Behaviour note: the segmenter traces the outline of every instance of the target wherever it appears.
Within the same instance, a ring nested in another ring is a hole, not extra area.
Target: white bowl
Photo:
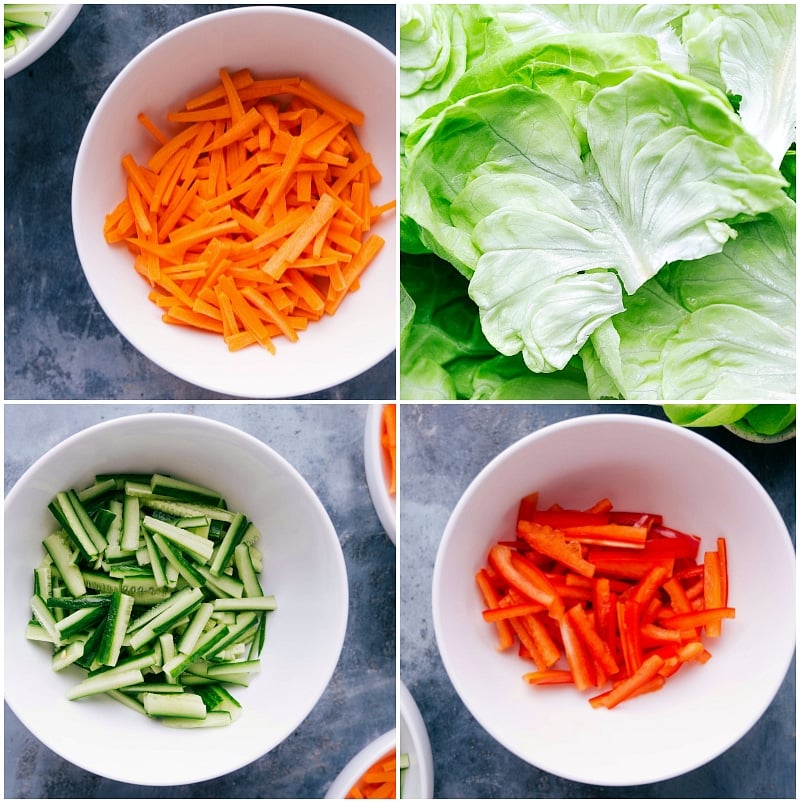
[[[400,719],[399,752],[409,755],[409,767],[405,772],[402,790],[402,799],[432,799],[434,786],[434,768],[430,741],[424,721],[414,699],[403,682],[398,680],[398,692]]]
[[[217,82],[220,67],[250,69],[255,77],[304,76],[365,113],[365,122],[356,133],[384,177],[373,189],[373,203],[384,203],[396,197],[395,60],[391,52],[363,33],[339,21],[310,11],[272,6],[233,8],[204,16],[176,28],[149,45],[124,68],[108,88],[91,117],[76,159],[72,195],[72,220],[77,250],[89,285],[110,320],[134,347],[165,370],[192,384],[236,397],[285,398],[311,393],[342,383],[374,366],[395,349],[397,328],[396,221],[393,214],[384,215],[371,230],[386,239],[383,249],[362,276],[360,289],[348,295],[336,314],[309,326],[296,343],[277,337],[275,356],[256,345],[231,354],[220,337],[162,323],[160,310],[147,299],[148,287],[133,269],[132,258],[124,247],[107,245],[103,235],[103,219],[125,195],[125,179],[119,161],[129,151],[141,162],[152,153],[152,140],[135,118],[143,110],[161,125],[166,113]]]
[[[27,46],[19,53],[4,63],[4,78],[9,78],[29,66],[50,49],[57,42],[70,26],[82,8],[82,4],[65,4],[57,7],[47,25],[43,29],[31,31]]]
[[[795,644],[795,556],[787,528],[769,495],[740,463],[702,435],[659,420],[627,415],[591,415],[548,426],[518,441],[495,458],[475,478],[451,514],[439,547],[433,574],[433,613],[435,632],[443,662],[456,691],[479,723],[503,746],[532,765],[570,780],[610,786],[643,784],[677,776],[710,761],[740,739],[766,710],[787,674]],[[592,709],[586,698],[569,687],[534,688],[522,681],[524,666],[517,656],[496,650],[496,632],[481,619],[482,604],[473,579],[492,543],[513,533],[519,498],[537,490],[542,504],[584,507],[607,495],[617,508],[661,512],[667,524],[702,536],[701,552],[713,547],[717,535],[728,538],[731,605],[736,608],[736,618],[725,625],[722,637],[707,645],[713,656],[707,664],[690,667],[672,678],[664,689],[609,711]]]
[[[389,754],[396,746],[396,733],[394,729],[381,735],[366,746],[348,762],[330,786],[325,796],[326,799],[345,799],[350,790],[370,767],[383,756]]]
[[[263,755],[287,738],[310,712],[328,685],[343,646],[348,610],[348,586],[343,556],[333,524],[312,489],[289,463],[261,441],[230,426],[196,416],[172,414],[143,414],[114,419],[80,431],[49,451],[27,470],[8,494],[5,505],[5,692],[7,703],[34,736],[65,759],[91,772],[123,782],[159,786],[193,783],[232,772]],[[56,527],[46,506],[57,491],[90,483],[95,473],[157,470],[215,488],[260,527],[264,566],[262,586],[277,597],[278,607],[270,619],[260,672],[252,678],[250,686],[233,691],[243,706],[242,716],[228,727],[183,731],[167,728],[103,696],[76,702],[67,701],[67,690],[83,675],[78,671],[52,672],[49,651],[25,638],[34,567],[42,560],[42,538]]]
[[[367,410],[363,450],[366,476],[371,499],[383,528],[394,544],[396,540],[396,497],[390,494],[388,488],[390,473],[390,463],[381,442],[383,404],[371,404]]]

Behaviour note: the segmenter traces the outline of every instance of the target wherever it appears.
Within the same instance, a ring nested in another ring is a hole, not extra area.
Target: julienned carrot
[[[532,686],[571,686],[581,692],[599,691],[588,699],[593,708],[612,708],[632,698],[661,689],[672,675],[689,663],[704,664],[712,657],[701,639],[721,635],[722,620],[735,618],[735,609],[728,604],[728,551],[725,537],[716,538],[716,549],[697,556],[700,538],[665,526],[659,514],[614,511],[611,501],[605,497],[589,509],[570,509],[555,505],[543,511],[539,507],[539,494],[531,493],[518,503],[515,539],[501,540],[489,547],[486,565],[475,574],[483,602],[482,619],[497,628],[501,650],[507,651],[518,642],[520,657],[535,664],[536,669],[522,676]]]
[[[393,750],[372,764],[346,795],[346,799],[392,799],[397,797],[397,769],[396,750]]]
[[[397,437],[396,404],[385,404],[382,409],[381,416],[381,437],[380,435],[381,446],[387,458],[389,466],[389,470],[388,491],[393,497],[396,493],[396,465],[397,461],[396,450]]]
[[[231,351],[257,344],[274,353],[276,336],[296,341],[309,324],[336,313],[345,298],[360,287],[360,277],[384,246],[383,238],[371,230],[376,220],[395,209],[395,200],[374,204],[370,193],[382,176],[358,138],[354,127],[364,124],[364,114],[300,76],[255,79],[247,69],[231,72],[222,67],[217,84],[189,99],[182,109],[169,111],[162,129],[146,111],[139,112],[136,119],[150,133],[155,149],[143,163],[126,153],[121,160],[127,192],[103,223],[107,243],[124,243],[134,257],[134,266],[150,286],[149,299],[161,309],[164,322],[222,335]]]

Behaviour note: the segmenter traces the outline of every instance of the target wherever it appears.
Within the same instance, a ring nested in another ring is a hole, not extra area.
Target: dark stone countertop
[[[576,416],[602,412],[623,412],[664,418],[661,408],[644,405],[402,405],[400,463],[401,534],[400,539],[400,675],[414,698],[426,723],[432,747],[436,798],[745,798],[795,798],[796,760],[795,723],[796,682],[794,660],[776,698],[758,722],[738,743],[704,766],[668,781],[631,787],[605,787],[578,783],[552,775],[524,762],[499,744],[480,726],[460,700],[445,671],[436,644],[431,611],[431,584],[437,548],[450,514],[464,490],[487,462],[521,437],[548,424]],[[743,441],[722,428],[698,430],[730,452],[751,471],[772,497],[795,540],[795,441],[774,445],[761,445]],[[687,722],[687,727],[702,727],[702,723]]]
[[[70,208],[73,167],[83,133],[98,101],[117,74],[139,51],[163,34],[196,17],[231,7],[227,5],[139,4],[85,5],[61,39],[33,64],[5,81],[4,149],[5,171],[4,229],[5,245],[5,399],[192,400],[231,398],[196,386],[170,375],[135,349],[115,328],[96,301],[82,271],[73,239]],[[305,399],[344,400],[387,400],[396,398],[395,353],[364,373],[337,386],[301,397]],[[395,52],[395,5],[330,5],[298,6],[339,19],[363,31]]]
[[[262,405],[227,404],[207,405],[5,405],[5,493],[37,458],[69,435],[107,419],[143,412],[188,412],[227,423],[263,440],[291,463],[310,484],[330,516],[340,540],[348,574],[350,605],[344,648],[328,687],[310,714],[285,741],[263,757],[228,775],[196,784],[155,788],[115,782],[84,770],[64,760],[38,741],[5,705],[5,798],[81,798],[85,799],[140,798],[321,798],[345,764],[368,743],[395,727],[396,628],[395,583],[396,552],[373,507],[366,480],[362,447],[367,405],[271,405],[267,415]]]

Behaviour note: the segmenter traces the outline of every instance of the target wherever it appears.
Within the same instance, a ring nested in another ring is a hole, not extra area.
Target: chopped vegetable
[[[396,404],[385,404],[382,409],[381,422],[381,446],[388,462],[389,468],[388,490],[393,497],[396,493],[396,470],[397,456],[396,452],[397,438]]]
[[[46,27],[59,5],[45,4],[4,4],[4,60],[7,61],[24,50],[29,45],[29,38],[31,34]]]
[[[211,489],[161,474],[97,476],[91,485],[78,491],[72,489],[56,494],[48,508],[60,526],[44,539],[45,557],[34,572],[34,586],[26,638],[50,645],[55,672],[74,664],[88,674],[67,693],[71,701],[102,693],[166,726],[189,728],[225,726],[241,715],[241,706],[225,687],[249,685],[251,675],[259,670],[267,617],[276,607],[275,596],[264,594],[259,579],[261,556],[257,546],[259,531],[242,513],[230,510],[224,498]]]
[[[516,644],[520,658],[535,665],[521,677],[532,686],[574,686],[579,692],[598,691],[588,699],[593,708],[613,708],[631,698],[663,688],[667,679],[688,663],[705,663],[712,657],[703,640],[721,637],[723,620],[735,618],[736,610],[728,604],[728,551],[725,536],[716,537],[716,548],[698,556],[700,538],[664,525],[662,515],[653,512],[617,511],[606,497],[587,510],[554,506],[540,509],[538,492],[519,500],[515,540],[497,542],[488,549],[487,564],[474,575],[483,601],[482,619],[497,629],[499,651],[510,651]]]
[[[127,194],[106,217],[104,231],[106,242],[124,244],[133,254],[134,266],[151,288],[149,299],[162,310],[164,322],[220,335],[232,352],[257,343],[274,354],[276,336],[296,342],[309,324],[336,312],[347,295],[360,287],[360,277],[384,245],[384,239],[372,230],[376,220],[394,208],[394,201],[374,204],[371,192],[382,176],[354,132],[365,116],[302,77],[254,78],[247,69],[231,73],[222,67],[217,85],[187,101],[183,109],[168,112],[164,129],[143,111],[136,118],[153,139],[153,152],[143,165],[128,153],[122,159]]]
[[[397,797],[397,775],[398,767],[396,750],[392,750],[373,763],[349,791],[346,796],[347,799],[391,799]]]

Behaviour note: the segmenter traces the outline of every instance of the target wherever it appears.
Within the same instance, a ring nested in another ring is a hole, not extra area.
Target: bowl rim
[[[390,59],[396,71],[396,55],[380,42],[353,25],[318,11],[283,5],[244,5],[203,14],[171,28],[146,45],[122,67],[105,89],[88,120],[79,144],[72,173],[71,210],[73,237],[84,277],[96,301],[118,333],[146,359],[177,379],[212,392],[245,399],[286,399],[324,391],[349,381],[367,372],[397,350],[396,325],[385,342],[371,337],[368,342],[382,344],[369,354],[369,359],[350,363],[345,370],[324,376],[318,371],[293,372],[291,381],[284,380],[285,386],[278,388],[269,384],[265,386],[241,380],[235,385],[225,382],[229,372],[221,372],[219,377],[188,371],[181,363],[148,347],[125,315],[121,314],[106,299],[102,301],[94,274],[85,268],[83,254],[89,253],[88,246],[80,237],[81,227],[76,225],[77,211],[80,204],[78,177],[92,174],[87,144],[115,91],[155,51],[169,46],[172,40],[193,29],[213,25],[217,19],[253,16],[268,18],[283,17],[311,21],[350,37],[382,59]],[[384,249],[396,262],[396,247]],[[395,218],[391,225],[396,239],[399,224]],[[393,307],[396,324],[397,302],[396,292]],[[285,348],[294,344],[281,344]]]
[[[56,44],[73,22],[82,8],[82,4],[59,4],[47,26],[34,34],[35,36],[21,52],[4,63],[4,79],[10,78],[30,66]]]
[[[152,412],[123,413],[91,425],[83,427],[52,445],[24,470],[5,496],[4,503],[4,522],[7,510],[41,469],[60,452],[67,451],[80,441],[114,427],[137,427],[143,424],[160,423],[208,427],[225,436],[235,438],[257,450],[268,453],[286,472],[291,479],[303,487],[325,527],[325,534],[337,548],[332,550],[332,565],[336,568],[342,595],[335,642],[337,646],[326,659],[325,672],[318,680],[316,696],[309,694],[291,727],[283,727],[279,737],[265,749],[260,748],[243,753],[219,766],[210,766],[199,776],[185,776],[154,781],[146,778],[131,777],[120,772],[108,773],[75,755],[66,756],[49,735],[31,726],[30,719],[18,693],[14,690],[9,696],[9,686],[4,684],[4,699],[9,708],[31,734],[65,761],[88,771],[116,781],[141,786],[173,786],[198,783],[222,777],[241,768],[274,750],[287,740],[309,716],[327,690],[338,666],[345,643],[349,616],[349,586],[345,559],[335,527],[325,507],[308,480],[277,450],[258,437],[233,425],[196,413],[158,411]],[[9,614],[6,606],[4,618]],[[10,659],[7,652],[5,662]]]
[[[420,777],[420,785],[421,789],[419,797],[423,799],[432,799],[434,790],[434,767],[429,734],[418,705],[402,679],[398,678],[398,700],[401,724],[401,730],[400,737],[402,737],[402,725],[404,724],[409,732]],[[404,749],[403,744],[399,744],[400,752],[410,752]]]
[[[461,702],[484,730],[501,746],[528,764],[534,765],[533,761],[520,750],[502,740],[495,727],[485,723],[477,717],[465,700],[460,682],[453,674],[454,670],[442,640],[445,627],[437,601],[440,597],[445,552],[455,533],[455,523],[469,503],[469,497],[499,465],[532,443],[565,430],[593,423],[621,423],[656,429],[702,446],[743,474],[780,526],[779,537],[794,554],[791,537],[783,517],[771,496],[747,467],[724,448],[699,432],[658,418],[630,413],[582,413],[563,420],[544,425],[521,437],[497,453],[481,468],[464,489],[449,516],[437,549],[432,578],[432,609],[435,640],[447,675]],[[645,778],[612,780],[587,777],[577,773],[566,774],[562,769],[536,764],[538,768],[576,782],[593,784],[606,787],[636,786],[663,781],[682,775],[708,763],[721,755],[745,736],[764,714],[780,689],[790,668],[795,652],[796,638],[792,649],[788,650],[771,686],[764,706],[753,716],[745,729],[728,735],[714,751],[677,771],[668,771]]]
[[[351,788],[366,770],[376,761],[396,747],[396,729],[391,729],[378,736],[355,754],[345,765],[330,785],[325,795],[325,799],[344,799]]]
[[[392,543],[396,545],[397,511],[397,500],[389,494],[386,486],[385,467],[380,440],[380,425],[382,412],[385,402],[369,404],[366,416],[363,447],[366,478],[371,499],[376,512],[385,531]]]

